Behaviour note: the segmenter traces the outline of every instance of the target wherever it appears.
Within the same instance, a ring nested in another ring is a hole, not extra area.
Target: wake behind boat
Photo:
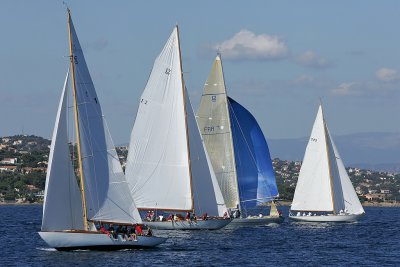
[[[112,250],[126,248],[134,248],[153,247],[165,242],[166,238],[139,235],[123,236],[103,230],[103,224],[127,225],[131,227],[135,224],[141,224],[142,220],[130,194],[116,151],[106,124],[94,86],[92,81],[72,22],[71,15],[68,8],[68,21],[70,48],[70,70],[67,74],[60,101],[53,133],[49,159],[49,165],[46,178],[42,225],[39,234],[48,245],[58,250],[91,249]],[[70,137],[75,135],[73,129],[69,129],[68,117],[73,117],[77,147],[69,143]],[[79,186],[76,177],[76,172],[73,164],[76,160],[78,164]],[[73,116],[69,116],[69,106],[73,105]],[[71,97],[73,103],[68,103]]]
[[[283,221],[283,217],[276,211],[276,206],[271,203],[271,210],[269,215],[258,213],[252,216],[252,210],[259,210],[265,202],[272,202],[278,195],[278,191],[267,142],[254,116],[245,108],[236,101],[227,96],[221,57],[217,55],[206,82],[197,115],[197,119],[207,150],[227,207],[230,211],[230,215],[234,218],[232,224],[242,224],[246,225],[265,224],[272,222],[279,223]]]
[[[172,217],[191,212],[190,218],[196,213],[205,219],[196,221],[197,216],[191,220],[169,220],[158,217],[158,221],[146,221],[145,223],[157,229],[219,229],[230,223],[231,218],[222,216],[227,212],[224,200],[202,140],[183,78],[178,26],[176,26],[170,36],[161,52],[154,62],[153,68],[140,100],[138,111],[131,135],[126,168],[126,177],[130,187],[131,193],[139,209],[158,212],[173,212]]]
[[[298,221],[315,222],[350,222],[358,220],[360,216],[364,215],[364,210],[353,187],[341,158],[332,138],[323,115],[322,104],[320,104],[318,111],[304,157],[303,163],[301,167],[289,216],[290,219]]]

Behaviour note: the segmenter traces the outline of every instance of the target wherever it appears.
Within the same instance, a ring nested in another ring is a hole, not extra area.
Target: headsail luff
[[[237,183],[237,179],[234,150],[232,140],[231,124],[228,107],[228,103],[221,60],[220,56],[217,56],[214,62],[204,87],[204,89],[197,115],[197,121],[205,144],[216,175],[217,180],[223,195],[227,208],[236,208],[240,205],[239,192]]]
[[[77,113],[79,126],[80,148],[80,158],[82,162],[82,172],[84,179],[84,189],[86,200],[87,211],[89,220],[125,223],[130,223],[141,222],[140,216],[136,208],[129,189],[105,120],[100,105],[94,86],[87,67],[83,53],[70,16],[69,17],[69,23],[72,53],[71,58],[73,62],[74,69]]]
[[[49,158],[48,171],[47,169],[43,209],[43,214],[41,230],[46,231],[79,230],[84,230],[83,217],[82,200],[72,164],[69,149],[67,123],[67,112],[68,106],[67,102],[68,96],[68,83],[69,73],[68,71],[65,81],[57,113],[55,125],[53,132]]]
[[[131,135],[126,171],[126,177],[129,183],[131,192],[138,207],[148,209],[193,211],[192,191],[190,177],[190,171],[185,105],[184,95],[182,91],[183,82],[182,78],[181,63],[179,48],[178,29],[175,27],[161,52],[156,59],[146,86],[142,94],[136,118]]]

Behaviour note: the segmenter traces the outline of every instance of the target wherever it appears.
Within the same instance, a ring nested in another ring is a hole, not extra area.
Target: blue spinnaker
[[[260,127],[252,114],[232,98],[228,97],[229,103],[229,110],[231,125],[233,142],[235,154],[236,168],[241,208],[244,209],[252,208],[258,204],[271,200],[278,195],[278,191],[274,172],[268,146],[265,138]]]

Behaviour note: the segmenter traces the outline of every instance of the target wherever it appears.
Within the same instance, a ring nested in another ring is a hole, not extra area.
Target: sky
[[[338,1],[295,1],[283,0],[223,1],[213,0],[191,1],[116,1],[90,0],[78,1],[68,0],[72,17],[105,116],[116,144],[128,143],[140,97],[155,60],[175,25],[179,24],[184,77],[193,106],[197,110],[203,88],[217,51],[221,51],[228,94],[248,109],[256,118],[268,139],[293,138],[309,136],[321,98],[324,105],[325,116],[331,132],[336,135],[364,132],[400,132],[398,117],[400,113],[400,35],[398,29],[400,22],[400,0],[374,1],[370,0]],[[61,90],[69,63],[68,54],[67,12],[62,0],[1,0],[0,5],[0,30],[1,34],[0,65],[0,136],[19,134],[33,134],[49,138],[52,132]]]

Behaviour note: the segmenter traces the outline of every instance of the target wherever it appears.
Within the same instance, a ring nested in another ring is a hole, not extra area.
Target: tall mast
[[[237,175],[236,162],[235,157],[235,153],[233,145],[233,140],[231,124],[230,117],[230,110],[229,108],[228,97],[225,82],[223,67],[221,54],[218,50],[217,54],[219,57],[221,66],[222,76],[225,94],[226,102],[227,117],[229,130],[230,138],[231,142],[230,143],[230,148],[232,152],[233,163],[233,167],[235,172],[235,179],[234,179],[236,184],[235,185],[237,190],[238,208],[241,212],[241,209],[240,194],[239,189]],[[242,217],[242,212],[241,215]]]
[[[189,137],[188,132],[187,115],[186,106],[185,89],[183,77],[182,61],[180,45],[179,30],[178,24],[177,26],[176,24],[177,33],[178,45],[180,64],[180,70],[182,85],[182,91],[184,107],[185,126],[186,130],[187,152],[188,150],[188,164],[189,168],[190,184],[191,195],[192,205],[192,212],[193,214],[195,208],[194,205],[194,200],[192,182],[192,176],[191,165],[190,154]]]
[[[331,171],[330,157],[329,153],[328,138],[329,137],[327,133],[326,125],[323,113],[322,101],[322,99],[320,104],[321,106],[321,110],[323,123],[325,139],[326,150],[327,154],[328,164],[328,169],[330,181],[331,193],[332,202],[333,208],[333,212],[336,213],[334,197],[333,182]]]
[[[75,59],[73,52],[73,48],[71,28],[71,16],[70,11],[71,10],[67,9],[68,13],[68,29],[69,33],[70,55],[71,75],[73,91],[74,109],[75,125],[77,141],[78,160],[79,164],[80,188],[82,198],[83,214],[83,221],[85,230],[88,230],[88,226],[87,211],[85,194],[84,185],[84,180],[82,163],[80,138],[79,123],[78,111],[77,102],[76,83],[75,78],[75,64],[78,64]]]

